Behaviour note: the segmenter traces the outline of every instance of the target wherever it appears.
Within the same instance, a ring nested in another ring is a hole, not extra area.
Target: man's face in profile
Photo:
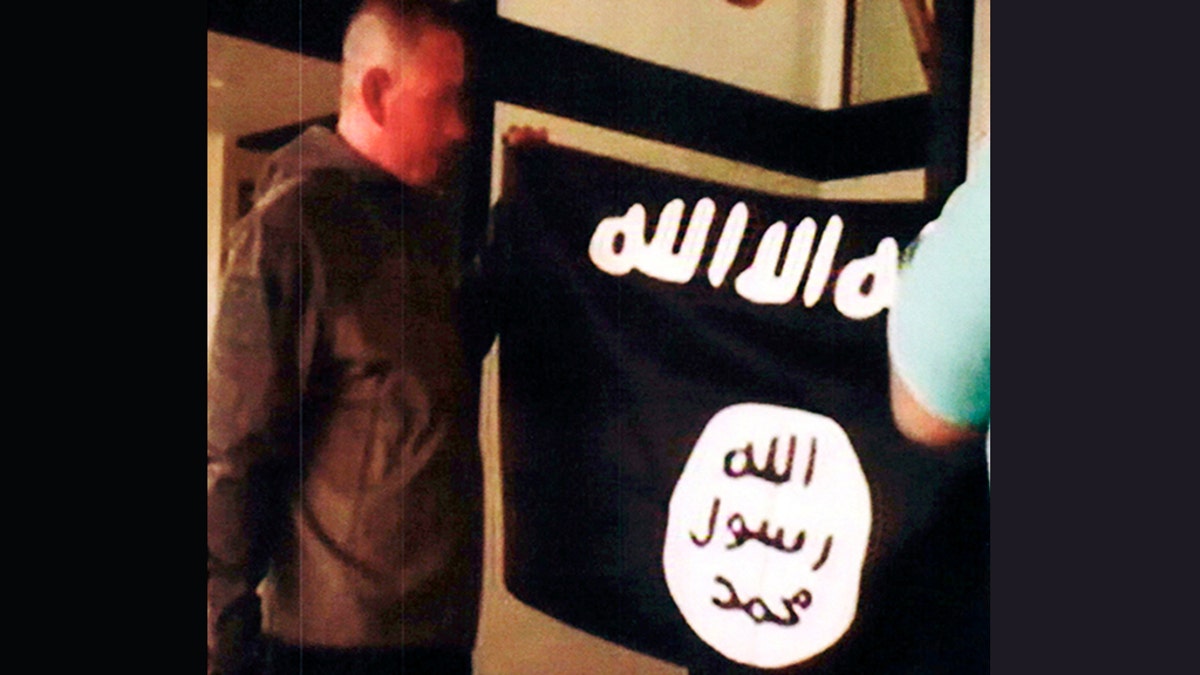
[[[391,171],[404,183],[418,187],[434,185],[443,174],[456,146],[467,137],[467,129],[462,114],[461,103],[464,74],[464,49],[461,37],[450,29],[427,25],[421,28],[413,44],[405,50],[398,70],[401,74],[400,86],[391,88],[385,103],[387,109],[385,134],[388,139]]]

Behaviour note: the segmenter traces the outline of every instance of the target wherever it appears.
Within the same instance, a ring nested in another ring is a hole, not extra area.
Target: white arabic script
[[[596,267],[607,274],[621,276],[637,270],[650,277],[674,284],[687,284],[697,271],[716,213],[716,202],[706,197],[696,202],[680,243],[676,245],[685,210],[685,201],[675,198],[661,209],[656,229],[648,242],[646,238],[647,211],[641,203],[632,204],[624,215],[607,217],[599,222],[589,243],[588,256]],[[805,307],[813,307],[823,296],[833,274],[833,261],[845,226],[839,215],[832,215],[817,239],[818,225],[812,217],[805,218],[790,231],[782,220],[769,226],[760,239],[751,264],[734,278],[734,289],[740,297],[757,304],[782,305],[793,301],[804,282],[801,299]],[[894,238],[884,237],[871,255],[852,260],[840,270],[833,284],[832,301],[837,310],[849,319],[860,320],[876,315],[891,304],[896,281],[899,247]],[[744,202],[735,203],[727,215],[706,275],[713,289],[722,286],[744,241],[749,211]]]

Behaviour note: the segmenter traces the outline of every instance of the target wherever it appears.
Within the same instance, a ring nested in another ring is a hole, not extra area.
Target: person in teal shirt
[[[953,192],[938,218],[924,228],[901,262],[898,285],[888,320],[892,410],[898,429],[908,438],[931,447],[950,447],[988,432],[987,456],[990,478],[990,140],[985,142],[972,175]]]

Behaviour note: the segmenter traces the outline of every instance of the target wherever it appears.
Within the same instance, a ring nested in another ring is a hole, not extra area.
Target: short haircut
[[[418,29],[427,25],[433,25],[458,31],[461,29],[460,10],[455,10],[455,3],[445,0],[364,0],[351,16],[345,37],[349,37],[349,31],[359,17],[370,14],[390,19],[389,24],[399,31],[399,35],[408,45],[417,34]]]
[[[390,70],[393,64],[401,63],[404,51],[413,45],[423,29],[430,25],[462,33],[462,21],[452,2],[433,0],[364,0],[351,16],[344,35],[342,53],[342,108],[354,103],[361,78],[369,68],[382,65]]]

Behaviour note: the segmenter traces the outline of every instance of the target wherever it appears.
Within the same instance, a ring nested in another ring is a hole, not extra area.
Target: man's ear
[[[365,72],[362,78],[361,90],[363,105],[376,125],[382,126],[385,118],[384,98],[391,84],[391,79],[386,69],[381,67],[372,67]]]

